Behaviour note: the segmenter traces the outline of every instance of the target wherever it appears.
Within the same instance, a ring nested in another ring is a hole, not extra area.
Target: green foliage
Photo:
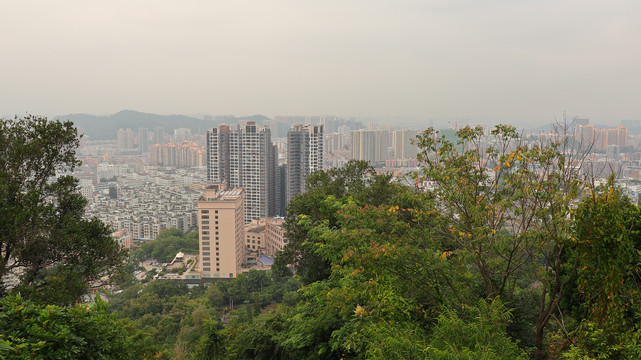
[[[479,301],[477,306],[464,308],[464,317],[460,316],[455,312],[446,308],[438,318],[438,321],[430,338],[430,343],[426,352],[429,359],[467,359],[471,360],[482,359],[529,359],[528,353],[516,345],[506,334],[506,326],[511,314],[506,307],[500,300],[496,299],[491,302]]]
[[[630,230],[638,226],[639,219],[639,209],[633,206],[628,198],[613,183],[611,178],[607,184],[593,189],[577,207],[574,226],[576,247],[575,258],[579,268],[576,289],[581,310],[577,315],[582,316],[583,320],[574,332],[573,345],[571,349],[564,357],[569,359],[580,358],[610,359],[621,358],[634,358],[641,350],[638,344],[638,337],[641,329],[638,324],[641,319],[638,312],[641,299],[638,282],[638,267],[641,262],[640,248],[634,248],[638,240],[638,233]]]
[[[198,231],[193,231],[185,233],[179,229],[172,228],[161,231],[155,240],[144,243],[140,249],[134,252],[133,256],[137,261],[141,261],[150,259],[154,259],[161,262],[171,262],[178,252],[193,254],[198,254],[199,250],[198,235]]]
[[[48,121],[45,117],[27,116],[10,120],[0,119],[0,249],[4,250],[0,263],[0,277],[20,267],[25,271],[19,290],[24,296],[44,302],[64,304],[73,302],[88,290],[88,283],[117,269],[122,263],[124,256],[117,243],[111,238],[109,228],[97,219],[85,219],[84,208],[87,202],[78,192],[77,180],[70,176],[58,176],[62,170],[71,170],[78,164],[75,155],[79,137],[71,122]]]
[[[545,358],[543,339],[548,325],[576,272],[576,264],[567,263],[567,253],[572,247],[571,210],[583,187],[579,168],[566,164],[579,164],[586,155],[572,151],[569,139],[562,133],[558,134],[559,141],[549,144],[523,144],[513,127],[501,125],[492,130],[490,139],[483,139],[483,129],[466,127],[458,131],[456,144],[436,135],[431,129],[419,136],[420,158],[426,165],[418,178],[435,181],[437,185],[433,191],[442,214],[440,226],[442,241],[452,245],[454,253],[476,269],[472,274],[481,280],[485,299],[500,297],[509,302],[523,285],[538,287],[538,312],[535,325],[535,358]]]
[[[85,305],[81,305],[70,307],[61,307],[53,305],[40,305],[28,300],[23,300],[19,295],[6,297],[0,301],[0,331],[4,343],[11,346],[13,350],[4,353],[14,359],[123,359],[140,358],[146,354],[139,352],[134,345],[134,337],[135,333],[126,328],[123,322],[114,320],[114,316],[107,314],[105,303],[99,302],[91,308]]]
[[[227,358],[267,360],[272,359],[291,359],[287,352],[279,343],[276,339],[277,335],[282,328],[284,319],[277,314],[269,313],[264,313],[250,321],[243,321],[238,318],[233,318],[224,332],[229,336],[230,340],[226,347],[226,352]],[[218,338],[209,336],[207,341],[211,342]]]
[[[0,339],[0,360],[5,360],[7,355],[11,355],[15,354],[15,349],[12,347],[10,342],[2,339]]]
[[[292,266],[295,271],[305,283],[309,283],[327,278],[330,272],[330,265],[318,256],[307,241],[307,230],[299,225],[299,220],[304,217],[313,223],[326,221],[331,226],[336,226],[336,214],[335,209],[325,206],[327,197],[339,198],[349,198],[353,201],[363,204],[378,205],[387,201],[393,194],[390,175],[376,175],[375,169],[366,162],[353,160],[343,167],[312,173],[307,180],[307,192],[298,195],[288,204],[286,221],[285,226],[288,243],[275,259],[274,270],[283,277],[289,273],[288,266]]]
[[[466,272],[460,267],[455,257],[450,257],[446,248],[431,236],[438,213],[433,207],[431,195],[411,191],[406,188],[389,186],[395,197],[389,196],[391,204],[376,206],[359,206],[349,198],[337,199],[330,195],[320,206],[332,210],[335,215],[335,227],[326,222],[314,222],[305,216],[297,224],[308,233],[307,242],[317,255],[332,265],[330,278],[312,283],[301,289],[299,303],[287,315],[283,330],[276,337],[277,343],[295,358],[389,357],[411,358],[416,349],[425,349],[425,330],[443,302],[459,302],[469,298],[469,292],[463,287],[453,285],[455,281],[466,281]],[[398,339],[398,333],[406,334],[408,338]],[[456,280],[448,281],[449,274]]]
[[[203,331],[204,333],[201,339],[195,355],[195,360],[214,360],[223,359],[222,355],[224,352],[223,346],[224,340],[220,332],[221,328],[220,324],[208,320],[203,326],[204,330]]]
[[[170,358],[184,358],[212,359],[223,358],[228,345],[226,333],[216,319],[232,310],[228,305],[235,304],[234,314],[241,312],[243,321],[237,323],[241,325],[250,322],[265,306],[282,301],[284,294],[297,290],[300,286],[300,281],[296,279],[272,279],[269,272],[255,271],[240,275],[229,282],[221,281],[190,289],[183,283],[168,281],[152,281],[145,285],[141,284],[132,286],[110,300],[109,305],[111,311],[127,321],[134,327],[149,335],[144,340],[148,342],[147,346],[163,356]],[[209,351],[216,348],[214,353]]]

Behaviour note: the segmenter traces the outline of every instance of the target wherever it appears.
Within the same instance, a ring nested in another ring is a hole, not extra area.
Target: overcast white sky
[[[117,1],[3,1],[0,10],[0,115],[30,113],[50,115],[73,113],[109,114],[125,109],[166,114],[314,114],[408,116],[431,118],[457,118],[523,122],[549,122],[563,113],[586,115],[600,123],[617,123],[622,119],[641,119],[641,0],[422,0],[349,0]]]

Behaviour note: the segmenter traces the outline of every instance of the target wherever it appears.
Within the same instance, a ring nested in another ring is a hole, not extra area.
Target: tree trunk
[[[536,331],[535,344],[535,349],[533,353],[533,356],[534,360],[544,360],[545,358],[545,352],[543,348],[543,336],[545,325],[545,323],[537,323]]]

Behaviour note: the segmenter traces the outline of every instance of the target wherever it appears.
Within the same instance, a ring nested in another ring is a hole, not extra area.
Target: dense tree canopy
[[[156,239],[143,244],[141,248],[133,253],[134,258],[139,261],[150,259],[154,259],[161,262],[168,262],[172,261],[178,252],[182,252],[192,254],[198,254],[199,250],[198,237],[198,231],[193,231],[186,233],[179,229],[173,228],[162,230]]]
[[[122,321],[116,321],[115,316],[108,314],[105,302],[99,302],[91,307],[84,305],[62,307],[53,305],[45,306],[23,299],[19,296],[10,296],[0,300],[0,337],[7,347],[4,354],[9,359],[125,359],[140,358],[143,354],[136,351],[142,347],[133,347],[136,337],[135,331],[128,329]],[[0,348],[0,358],[4,357]]]
[[[60,174],[73,169],[78,163],[74,155],[79,139],[77,131],[71,122],[50,121],[45,118],[33,116],[8,120],[0,118],[0,277],[10,272],[22,274],[20,286],[16,290],[28,297],[51,303],[70,303],[86,292],[89,282],[98,279],[121,264],[124,256],[118,244],[111,238],[109,228],[97,219],[85,219],[84,212],[86,201],[77,189],[77,181],[72,176]]]
[[[377,175],[373,167],[364,161],[351,160],[344,167],[311,173],[307,180],[307,191],[291,200],[287,207],[287,213],[285,226],[289,242],[275,260],[275,268],[278,274],[284,275],[288,272],[287,267],[292,266],[304,282],[308,283],[326,278],[329,274],[329,264],[318,255],[307,241],[308,237],[307,228],[299,226],[299,218],[302,214],[308,220],[314,222],[326,222],[333,227],[337,222],[335,209],[328,207],[325,201],[328,197],[335,198],[350,198],[363,204],[377,205],[384,202],[394,194],[391,190],[391,175]]]

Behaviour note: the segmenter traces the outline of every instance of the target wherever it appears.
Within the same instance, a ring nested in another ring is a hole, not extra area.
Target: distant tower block
[[[576,117],[572,120],[574,120],[574,125],[588,125],[589,123],[589,118],[583,117]]]
[[[310,173],[323,169],[323,155],[324,125],[307,125],[297,124],[292,126],[287,135],[287,152],[286,193],[287,191],[286,201],[289,202],[294,198],[296,194],[300,194],[306,191],[306,178]]]

